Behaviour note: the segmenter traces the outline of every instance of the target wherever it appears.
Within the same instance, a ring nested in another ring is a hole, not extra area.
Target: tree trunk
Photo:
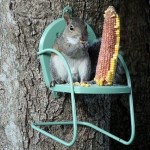
[[[142,106],[146,106],[145,110],[148,115],[149,109],[148,101],[143,104],[141,101],[147,98],[148,99],[148,86],[146,86],[149,81],[146,77],[150,75],[148,69],[150,63],[146,62],[146,57],[148,61],[149,53],[150,55],[148,34],[149,30],[146,30],[149,24],[148,21],[148,13],[147,11],[149,6],[148,2],[138,0],[135,4],[131,1],[107,0],[93,0],[89,1],[77,0],[37,0],[0,0],[0,82],[0,149],[17,150],[64,150],[68,149],[75,150],[91,150],[114,149],[117,147],[123,149],[121,145],[112,141],[110,147],[109,140],[106,136],[84,127],[79,127],[77,141],[73,147],[68,148],[38,133],[31,128],[31,123],[39,121],[53,121],[71,119],[70,97],[67,95],[57,100],[53,99],[50,91],[45,86],[42,76],[41,69],[37,55],[38,44],[43,31],[48,24],[59,17],[61,10],[69,3],[74,8],[76,16],[84,15],[89,24],[91,24],[99,38],[102,32],[103,16],[104,11],[109,5],[113,5],[120,12],[123,26],[122,33],[124,35],[122,45],[129,66],[132,74],[134,93],[134,95],[137,101],[136,106],[139,117],[140,114],[150,120],[142,111],[143,110]],[[118,121],[116,115],[123,118],[123,115],[116,114],[114,109],[123,108],[124,112],[126,112],[126,103],[120,100],[112,102],[113,114],[110,113],[111,105],[110,101],[112,97],[110,96],[104,96],[100,100],[100,96],[84,96],[80,95],[76,97],[77,105],[77,112],[79,120],[86,120],[102,127],[107,130],[111,129],[114,132],[122,132],[122,136],[126,135],[126,130],[123,132],[121,127],[117,126]],[[62,138],[68,139],[72,137],[72,127],[62,127],[55,128],[44,128],[47,130],[52,132]],[[143,119],[143,124],[138,121],[139,128],[138,128],[141,134],[145,133],[149,131],[148,124],[146,124],[146,120]],[[138,16],[141,23],[139,26],[134,19],[136,18],[136,5],[145,15],[144,20],[140,14]],[[138,144],[139,140],[136,140],[132,146],[138,149]],[[134,33],[131,29],[135,29],[132,18],[137,28]],[[142,95],[139,93],[141,86],[144,91]],[[136,71],[134,70],[138,62],[139,66]],[[109,121],[111,114],[114,120]],[[140,50],[135,53],[134,54],[133,49]],[[149,137],[142,136],[145,140]],[[126,117],[123,123],[129,119]],[[143,36],[139,35],[144,32]],[[135,12],[133,16],[132,10]],[[141,129],[145,127],[145,131]],[[117,127],[122,130],[117,130]],[[118,112],[121,113],[122,109]],[[126,129],[129,127],[127,124]],[[142,76],[145,78],[140,78]]]
[[[51,95],[50,91],[46,89],[45,85],[42,78],[41,69],[37,55],[38,44],[42,33],[46,26],[59,16],[64,6],[67,6],[67,1],[59,0],[52,1],[46,0],[42,1],[32,0],[21,1],[15,0],[1,0],[0,3],[1,18],[0,29],[0,42],[1,62],[0,85],[1,98],[0,105],[0,113],[1,111],[0,119],[1,149],[12,149],[16,150],[25,149],[40,149],[44,150],[51,149],[51,150],[56,149],[62,150],[69,149],[38,133],[31,128],[31,123],[39,121],[50,121],[71,119],[70,97],[67,95],[58,100],[54,100]],[[84,96],[77,96],[77,108],[78,118],[84,120],[89,121],[109,130],[110,104],[109,99],[98,101],[98,96],[90,97],[88,101],[86,101]],[[78,136],[76,144],[70,149],[84,149],[88,150],[95,149],[109,149],[109,139],[105,137],[101,134],[87,128],[80,127],[78,131]],[[74,7],[76,17],[84,13],[89,21],[89,23],[93,22],[93,26],[97,26],[101,27],[102,23],[99,21],[99,11],[102,13],[100,9],[100,4],[97,5],[94,1],[89,2],[81,1],[76,2],[70,1],[70,5]],[[68,139],[72,138],[72,128],[61,127],[59,128],[44,128],[63,138]],[[98,27],[96,32],[101,31]]]

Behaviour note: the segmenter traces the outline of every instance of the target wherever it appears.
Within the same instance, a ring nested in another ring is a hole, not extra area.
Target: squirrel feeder
[[[53,22],[47,27],[42,35],[39,46],[39,50],[38,54],[39,56],[43,74],[43,77],[47,87],[53,92],[54,96],[57,96],[57,92],[71,93],[71,97],[72,117],[72,120],[56,122],[44,122],[34,123],[31,125],[33,129],[50,138],[66,146],[71,146],[75,143],[77,136],[77,130],[79,125],[86,126],[94,129],[119,142],[123,144],[128,145],[133,141],[135,134],[134,108],[133,103],[132,91],[130,75],[126,65],[123,58],[120,54],[118,54],[118,58],[119,58],[123,66],[127,80],[127,85],[119,85],[99,86],[95,84],[91,85],[90,87],[74,86],[70,68],[69,67],[68,63],[63,55],[58,51],[52,48],[56,40],[57,36],[63,32],[66,24],[65,23],[64,19],[63,17],[58,19]],[[124,140],[109,132],[91,123],[83,121],[79,121],[77,118],[76,107],[75,94],[128,94],[129,96],[130,117],[131,125],[131,134],[129,140]],[[50,87],[51,80],[51,76],[49,72],[49,66],[51,55],[51,53],[54,53],[60,57],[67,71],[70,82],[69,84],[57,84],[53,87]],[[42,126],[53,126],[56,125],[71,125],[73,128],[73,135],[72,139],[68,142],[67,142],[52,134],[40,128]],[[95,34],[91,27],[87,24],[88,38],[89,43],[92,43],[96,38]],[[63,10],[67,11],[68,10],[71,14],[71,8],[68,6]],[[97,70],[96,77],[99,74]],[[110,63],[110,57],[108,62]],[[107,41],[105,42],[109,42],[109,40]]]

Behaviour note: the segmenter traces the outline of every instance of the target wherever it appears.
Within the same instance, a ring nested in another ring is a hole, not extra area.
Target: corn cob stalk
[[[117,62],[118,53],[120,44],[120,20],[118,15],[115,10],[113,6],[109,6],[107,10],[105,11],[104,18],[103,30],[102,37],[102,41],[100,50],[99,55],[98,61],[96,69],[96,74],[94,79],[98,85],[111,85],[113,81],[115,74]]]

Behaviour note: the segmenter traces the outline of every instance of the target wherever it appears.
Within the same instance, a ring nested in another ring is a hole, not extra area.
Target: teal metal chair
[[[38,54],[39,56],[43,74],[43,77],[47,87],[52,91],[55,97],[57,97],[57,92],[71,93],[71,97],[72,117],[72,120],[59,122],[44,122],[34,123],[30,126],[34,129],[44,135],[66,146],[71,146],[75,143],[77,136],[77,130],[79,125],[84,126],[86,126],[94,129],[119,142],[123,144],[128,145],[133,141],[135,134],[135,130],[134,109],[132,92],[131,81],[128,69],[122,56],[119,53],[119,58],[124,68],[127,80],[127,85],[123,86],[124,85],[101,86],[98,86],[94,84],[89,87],[75,86],[74,87],[71,72],[68,64],[63,54],[56,50],[52,48],[56,39],[58,35],[62,33],[65,27],[65,22],[63,18],[59,18],[50,24],[45,30],[41,38],[39,46],[39,50]],[[95,125],[91,123],[77,120],[76,108],[75,99],[75,94],[128,94],[129,96],[130,117],[131,127],[131,133],[130,137],[128,141],[126,141]],[[53,87],[50,87],[51,79],[50,70],[49,72],[50,63],[50,59],[51,53],[54,53],[60,56],[67,70],[70,81],[70,83],[68,84],[57,84]],[[40,128],[42,126],[53,126],[56,125],[72,125],[73,127],[73,136],[69,143],[52,134],[47,132]],[[92,43],[96,38],[95,34],[90,26],[87,23],[87,27],[89,38],[89,43]],[[71,11],[70,7],[66,7],[63,11]]]

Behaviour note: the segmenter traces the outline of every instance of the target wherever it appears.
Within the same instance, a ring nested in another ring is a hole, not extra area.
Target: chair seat
[[[74,93],[79,94],[124,94],[122,93],[127,94],[131,93],[131,88],[129,86],[121,85],[104,86],[99,86],[95,84],[93,84],[88,87],[78,86],[74,86]],[[71,88],[70,84],[56,84],[55,87],[51,88],[52,90],[56,92],[60,92],[71,93],[70,86]]]

